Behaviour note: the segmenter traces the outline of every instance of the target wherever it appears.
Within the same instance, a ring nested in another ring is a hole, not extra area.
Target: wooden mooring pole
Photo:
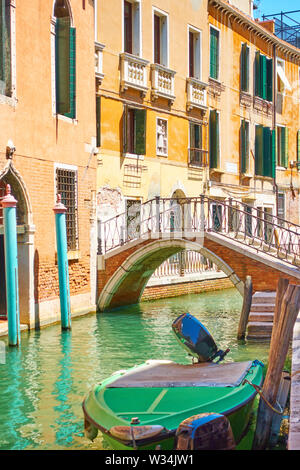
[[[245,338],[246,330],[248,322],[249,315],[251,307],[253,290],[252,284],[252,280],[251,276],[246,276],[246,278],[244,286],[244,296],[242,309],[240,319],[238,330],[237,339],[241,340]]]
[[[271,428],[274,412],[270,406],[266,404],[265,400],[273,407],[277,410],[276,401],[285,361],[293,331],[294,325],[298,315],[300,306],[300,286],[294,285],[289,285],[288,280],[284,279],[280,279],[278,284],[274,320],[270,348],[268,368],[262,391],[264,399],[260,398],[255,434],[252,449],[255,450],[265,450],[269,445]]]

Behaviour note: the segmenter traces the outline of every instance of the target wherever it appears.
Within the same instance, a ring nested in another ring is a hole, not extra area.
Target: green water
[[[250,360],[258,358],[263,362],[267,362],[268,348],[266,344],[249,343],[237,344],[236,337],[242,302],[241,297],[235,289],[147,302],[115,311],[73,319],[71,332],[61,332],[60,324],[42,330],[22,334],[22,343],[20,349],[6,348],[6,364],[0,364],[0,450],[35,449],[94,449],[101,448],[101,436],[92,443],[83,436],[82,399],[91,386],[117,370],[126,368],[143,362],[147,359],[167,359],[184,363],[190,363],[190,359],[184,349],[180,347],[171,330],[171,323],[181,313],[190,312],[203,322],[213,336],[218,346],[222,349],[231,348],[226,360]]]

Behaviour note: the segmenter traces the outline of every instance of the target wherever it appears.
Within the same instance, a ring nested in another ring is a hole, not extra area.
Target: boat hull
[[[110,378],[102,384],[94,388],[88,395],[83,403],[83,411],[90,435],[94,435],[96,430],[100,430],[103,435],[104,445],[116,450],[152,450],[156,449],[167,450],[174,449],[176,431],[180,423],[187,417],[204,412],[216,412],[225,415],[230,423],[236,444],[240,441],[244,435],[248,425],[256,393],[255,389],[248,383],[244,383],[232,389],[211,387],[204,389],[200,387],[184,387],[176,389],[137,388],[127,389],[109,388],[109,384],[115,379]],[[133,442],[131,439],[126,441],[114,437],[110,432],[113,426],[130,425],[131,413],[132,409],[138,409],[136,414],[140,416],[140,425],[159,424],[165,427],[166,431],[156,437]],[[254,384],[260,386],[263,380],[262,369],[262,364],[256,363],[245,377]],[[152,394],[150,398],[156,397],[153,404],[146,410],[148,404],[145,397],[145,413],[141,412],[141,406],[138,399],[146,394]],[[181,397],[178,407],[190,406],[190,408],[171,415],[171,411],[174,407],[174,397],[176,393]],[[159,398],[166,393],[170,393],[168,409],[159,406]],[[191,407],[193,400],[196,395],[206,393],[205,403],[199,403],[199,406]],[[207,399],[210,395],[214,397],[209,404]],[[190,400],[183,399],[190,396]]]

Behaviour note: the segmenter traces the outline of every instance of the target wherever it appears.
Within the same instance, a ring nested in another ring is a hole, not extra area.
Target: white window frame
[[[161,117],[156,117],[156,155],[166,157],[168,157],[168,119]],[[158,121],[162,120],[166,125],[166,153],[162,152],[159,152],[158,147],[158,140],[157,131]]]
[[[165,21],[162,23],[161,21],[161,28],[160,35],[161,39],[160,50],[161,57],[160,58],[161,65],[162,65],[168,68],[169,66],[169,14],[166,12],[156,7],[152,7],[152,32],[153,54],[153,63],[155,63],[154,39],[155,32],[154,31],[154,16],[156,15]]]
[[[220,81],[221,69],[221,53],[220,55],[221,47],[221,29],[211,24],[209,24],[209,77],[213,80],[215,80]],[[213,29],[219,32],[219,38],[218,57],[218,65],[219,63],[218,71],[218,75],[217,79],[215,79],[212,77],[210,77],[210,59],[211,47],[211,43],[210,39],[211,29]]]
[[[142,57],[142,4],[141,0],[126,0],[132,4],[133,8],[132,27],[132,39],[133,37],[132,46],[132,55],[139,56],[137,57]],[[122,0],[122,52],[125,52],[125,45],[124,36],[125,32],[124,19],[124,0]]]
[[[187,52],[188,63],[187,65],[188,69],[187,76],[189,76],[189,66],[190,62],[189,51],[189,33],[191,32],[194,36],[194,68],[195,66],[194,75],[196,75],[192,78],[195,78],[201,81],[202,77],[202,32],[200,29],[193,27],[195,26],[188,25],[187,33],[188,53]]]

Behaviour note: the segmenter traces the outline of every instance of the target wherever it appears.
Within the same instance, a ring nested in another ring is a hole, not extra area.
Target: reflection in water
[[[236,289],[147,302],[115,311],[73,319],[71,331],[62,332],[59,324],[36,332],[22,333],[21,349],[6,348],[6,365],[0,364],[0,449],[92,449],[101,448],[101,435],[92,443],[83,436],[83,417],[81,405],[84,396],[92,386],[117,370],[126,368],[143,362],[147,359],[167,359],[184,363],[190,363],[190,358],[184,349],[180,347],[171,330],[171,323],[180,314],[189,312],[201,320],[212,334],[218,346],[222,349],[231,348],[226,361],[259,359],[266,362],[268,353],[268,345],[260,343],[237,343],[236,337],[242,300]]]

